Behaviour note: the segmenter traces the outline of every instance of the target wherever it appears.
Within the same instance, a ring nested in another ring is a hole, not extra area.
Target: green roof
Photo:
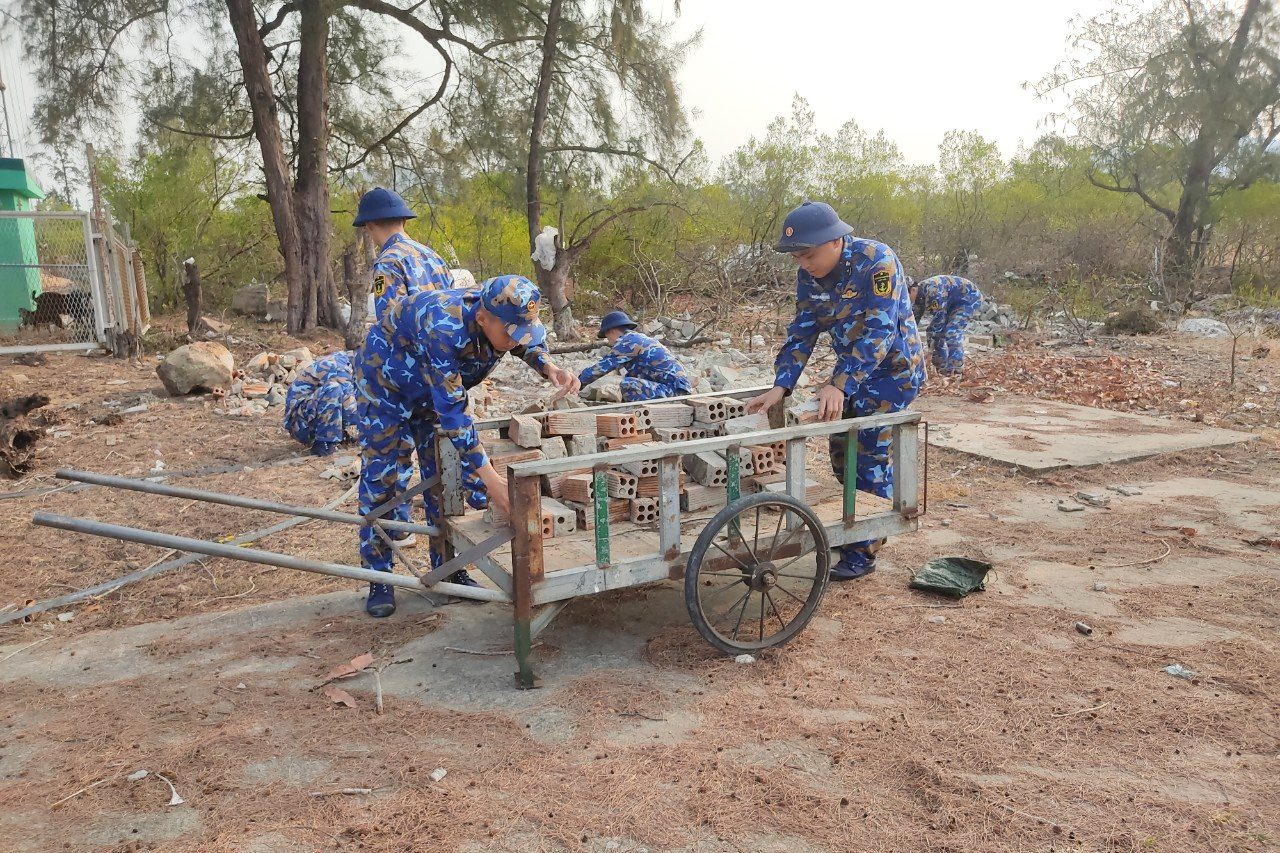
[[[10,191],[15,192],[26,198],[43,198],[45,194],[37,183],[33,175],[28,171],[23,160],[14,158],[0,158],[0,191]]]

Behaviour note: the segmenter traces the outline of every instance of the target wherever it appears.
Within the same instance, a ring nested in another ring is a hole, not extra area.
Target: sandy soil
[[[1031,347],[981,355],[966,380],[929,393],[1027,393],[1074,402],[1128,373],[1141,380],[1142,393],[1097,404],[1259,432],[1259,442],[1036,478],[944,450],[930,453],[930,506],[921,533],[893,540],[870,580],[831,588],[819,619],[791,645],[746,668],[720,657],[693,632],[666,586],[598,597],[571,608],[543,638],[542,662],[585,667],[517,700],[478,684],[479,700],[436,687],[430,667],[411,677],[382,717],[373,713],[371,681],[350,688],[359,708],[338,708],[316,692],[326,670],[365,651],[384,664],[477,616],[475,608],[411,609],[384,624],[363,618],[350,591],[337,615],[318,607],[282,623],[249,607],[352,587],[315,576],[211,559],[75,608],[74,620],[0,626],[0,849],[114,851],[799,851],[1265,851],[1280,845],[1280,698],[1274,676],[1280,669],[1280,549],[1245,543],[1280,532],[1280,438],[1275,431],[1280,350],[1238,363],[1234,390],[1223,344],[1152,338],[1049,353]],[[43,366],[0,365],[0,396],[44,390],[70,436],[45,439],[38,468],[0,501],[0,607],[61,595],[154,562],[159,551],[30,526],[32,511],[62,512],[211,539],[261,529],[277,517],[98,488],[53,490],[56,466],[143,475],[161,459],[169,472],[232,464],[241,469],[181,477],[180,484],[318,506],[348,488],[318,476],[329,462],[301,459],[273,412],[260,420],[216,416],[205,399],[164,400],[153,366],[59,355]],[[909,569],[948,552],[988,558],[997,566],[986,591],[954,605],[907,591]],[[351,530],[311,523],[264,540],[263,547],[347,563],[357,560]],[[1057,499],[1121,482],[1144,492],[1077,515],[1057,512]],[[162,398],[114,427],[88,423],[104,401],[148,392]],[[167,808],[163,782],[124,783],[119,777],[141,766],[172,779],[187,804]],[[593,666],[585,637],[623,646],[623,659]],[[453,654],[454,671],[486,673],[503,661]],[[288,345],[263,328],[236,355]],[[112,669],[97,662],[116,646],[131,663]],[[1197,672],[1189,681],[1162,672],[1174,662]],[[108,781],[51,809],[50,805],[105,777]],[[84,672],[69,655],[95,660]]]

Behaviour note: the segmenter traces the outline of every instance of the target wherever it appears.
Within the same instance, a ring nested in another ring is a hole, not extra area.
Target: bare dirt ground
[[[1259,441],[1035,478],[960,454],[930,452],[930,508],[920,533],[892,540],[871,579],[830,589],[819,619],[792,644],[746,667],[720,657],[690,628],[676,588],[664,585],[576,602],[541,639],[542,691],[511,690],[508,622],[502,607],[408,603],[391,621],[366,620],[350,583],[212,558],[74,608],[73,620],[0,625],[0,849],[20,851],[704,851],[1262,851],[1280,848],[1279,548],[1246,542],[1280,538],[1280,346],[1238,354],[1236,388],[1228,388],[1225,345],[1159,337],[1048,351],[1031,344],[979,356],[967,379],[928,393],[1038,396],[1255,431]],[[174,483],[318,506],[348,488],[318,475],[330,463],[297,456],[273,409],[264,419],[217,417],[204,399],[164,400],[150,358],[144,365],[53,355],[45,366],[0,365],[0,394],[47,392],[69,437],[45,439],[38,469],[0,498],[0,606],[10,610],[120,575],[163,557],[157,550],[31,526],[34,510],[61,512],[210,539],[264,528],[279,517],[98,488],[57,490],[56,466],[143,476],[161,459],[168,472],[236,465],[239,469],[181,477]],[[986,591],[954,604],[907,591],[909,571],[941,553],[985,557],[997,566]],[[351,564],[357,559],[350,529],[309,523],[264,540],[263,547]],[[325,671],[366,651],[380,664],[414,658],[385,669],[386,714],[373,712],[375,682],[366,674],[344,685],[358,707],[335,706],[318,692]],[[1057,499],[1119,483],[1143,491],[1071,516],[1056,510]],[[162,399],[111,427],[89,423],[104,400],[148,392]],[[289,345],[264,327],[236,355]],[[1162,671],[1177,662],[1198,674],[1183,680]],[[186,801],[173,807],[160,773]],[[152,774],[135,783],[123,776],[144,767]],[[318,351],[338,342],[304,341]]]

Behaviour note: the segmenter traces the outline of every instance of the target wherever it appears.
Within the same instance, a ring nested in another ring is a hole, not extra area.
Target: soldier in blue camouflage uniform
[[[507,482],[490,464],[467,411],[467,390],[483,381],[507,352],[513,353],[567,394],[579,389],[574,374],[552,363],[545,348],[545,331],[539,319],[540,293],[534,283],[520,276],[507,275],[485,281],[479,290],[422,291],[391,303],[381,321],[372,328],[357,358],[356,371],[362,462],[359,496],[360,513],[366,514],[404,489],[399,476],[416,450],[423,480],[437,474],[433,443],[436,434],[448,439],[458,451],[468,504],[477,510],[491,503],[501,511],[510,511]],[[364,567],[391,572],[393,553],[370,526],[361,528],[360,551]],[[393,587],[372,583],[365,609],[376,618],[392,614],[395,608]],[[441,525],[442,518],[428,491],[424,500],[428,524]],[[451,575],[452,582],[475,585],[464,570]],[[440,566],[445,556],[432,548],[431,565]]]
[[[395,191],[378,187],[365,193],[361,198],[353,226],[363,226],[374,244],[379,247],[372,269],[371,292],[374,298],[375,319],[381,319],[390,303],[410,294],[425,290],[448,289],[455,287],[449,267],[438,254],[428,247],[410,238],[405,231],[405,223],[416,215]]]
[[[352,352],[340,351],[317,359],[301,370],[286,392],[283,423],[285,428],[294,439],[309,447],[312,453],[319,456],[328,456],[347,438],[347,429],[354,429],[357,419],[354,385],[352,375]]]
[[[823,420],[866,416],[905,410],[917,395],[925,377],[924,358],[901,266],[894,252],[885,244],[852,236],[852,229],[825,203],[806,202],[787,215],[776,251],[792,254],[800,267],[797,276],[797,311],[776,359],[774,388],[750,402],[748,412],[766,411],[793,390],[821,333],[828,333],[836,358],[832,379],[818,391],[819,410]],[[891,428],[859,431],[856,468],[858,488],[883,497],[891,497],[893,474],[890,446]],[[875,571],[875,555],[885,540],[874,540],[842,547],[840,560],[831,571],[832,580],[852,580]],[[838,479],[844,482],[845,435],[830,438],[831,463]]]
[[[911,289],[914,314],[921,319],[927,314],[933,314],[927,333],[933,364],[941,375],[958,376],[963,372],[965,330],[972,316],[982,304],[982,295],[977,285],[967,279],[952,275],[937,275],[915,283]]]
[[[614,311],[603,317],[597,337],[608,341],[612,351],[596,364],[583,370],[578,378],[583,388],[614,370],[625,370],[626,374],[620,385],[624,402],[642,401],[692,394],[692,389],[685,370],[667,348],[652,338],[634,331],[636,324],[623,311]]]

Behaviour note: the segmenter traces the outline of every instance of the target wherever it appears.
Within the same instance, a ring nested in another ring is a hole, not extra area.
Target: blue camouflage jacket
[[[297,373],[287,392],[290,397],[296,394],[308,393],[330,381],[352,382],[353,376],[352,351],[339,351],[319,358]]]
[[[683,367],[667,348],[652,338],[634,331],[629,331],[619,337],[609,353],[596,364],[584,369],[579,376],[579,380],[584,387],[614,370],[625,370],[627,376],[659,383],[687,393],[692,393],[688,377]]]
[[[976,307],[982,302],[982,295],[977,285],[967,279],[952,275],[938,275],[919,281],[914,307],[917,315],[921,316],[938,312],[949,313],[961,307]]]
[[[393,234],[380,249],[372,268],[372,293],[374,297],[376,318],[380,320],[391,302],[410,294],[422,291],[453,288],[454,284],[450,269],[440,256],[430,248],[402,234]]]
[[[449,438],[470,470],[477,471],[488,462],[467,409],[467,389],[478,386],[492,371],[504,354],[494,349],[476,322],[476,313],[481,306],[479,290],[454,290],[418,292],[392,303],[384,317],[371,329],[359,356],[357,368],[361,375],[360,394],[374,406],[398,411],[401,417],[434,416],[440,433]],[[511,352],[542,376],[549,358],[545,345],[515,348]]]
[[[775,359],[776,385],[791,391],[799,379],[821,333],[828,333],[837,359],[830,383],[848,396],[856,394],[860,386],[872,378],[889,377],[918,388],[925,376],[923,351],[899,260],[888,246],[875,241],[847,236],[837,267],[820,281],[803,270],[798,270],[796,314],[788,329],[788,337]]]

